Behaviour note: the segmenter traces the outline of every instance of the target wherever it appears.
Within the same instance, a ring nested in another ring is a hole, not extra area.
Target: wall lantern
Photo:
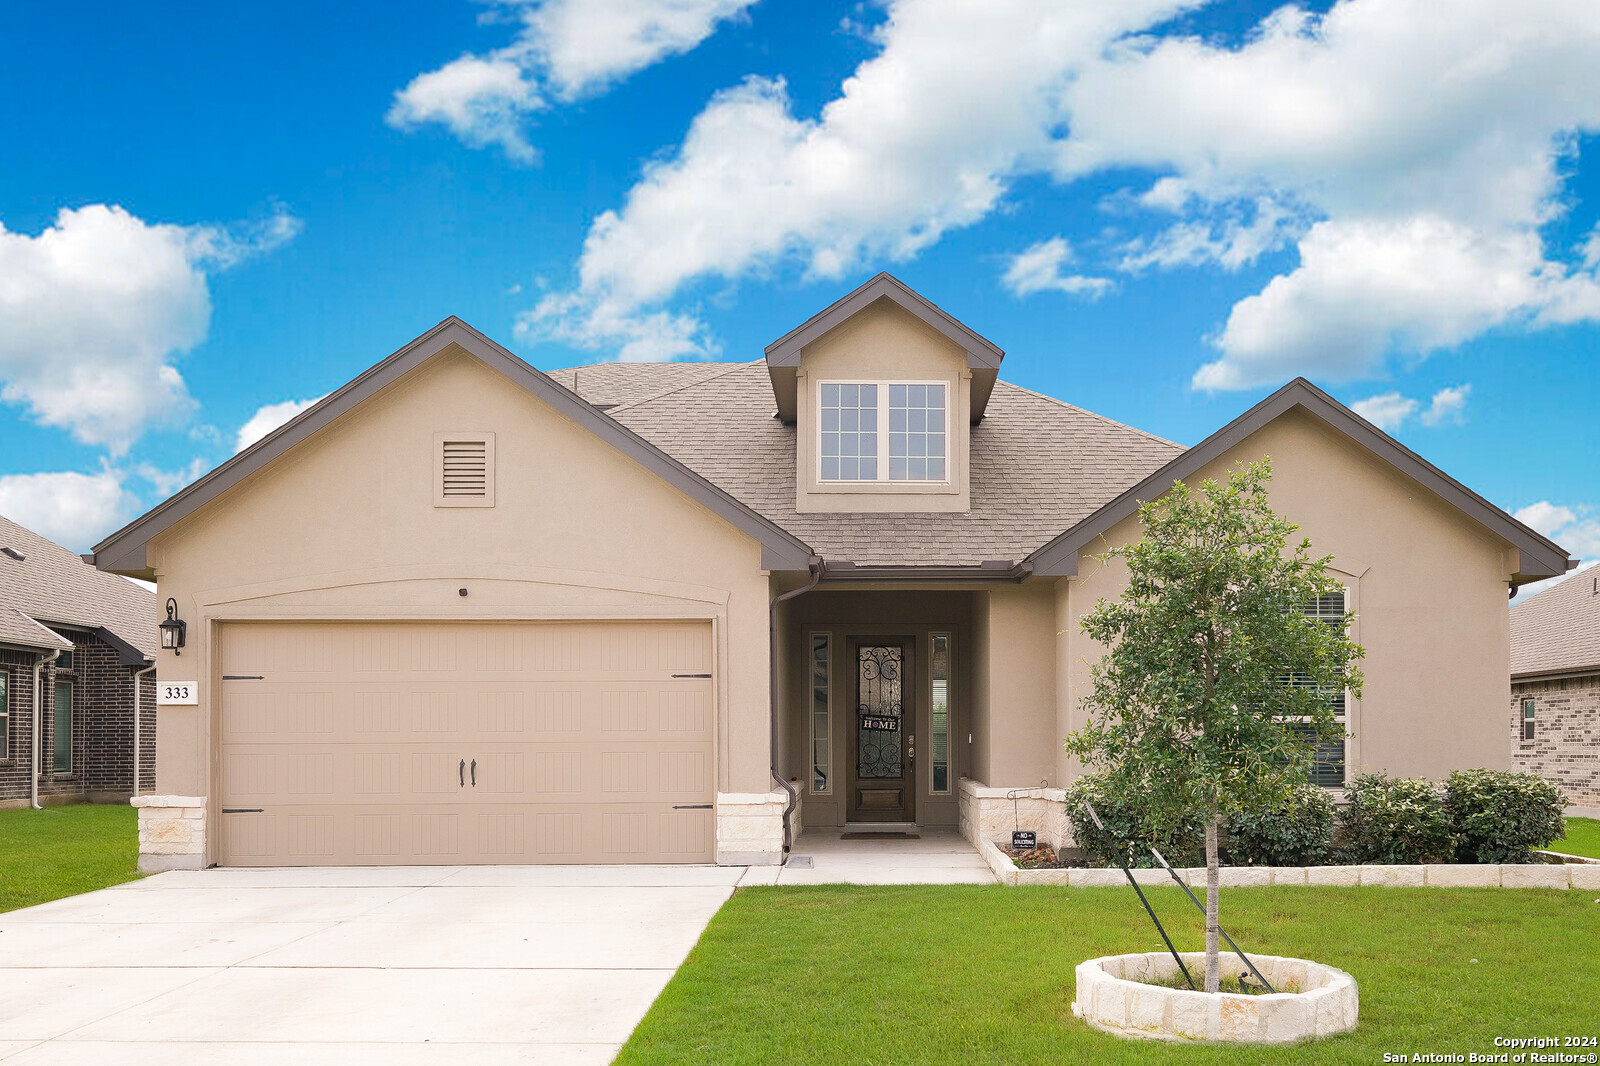
[[[159,624],[161,635],[161,648],[168,650],[173,650],[175,655],[181,653],[177,650],[184,646],[186,641],[186,622],[176,617],[177,606],[174,598],[169,598],[166,605],[167,619]]]

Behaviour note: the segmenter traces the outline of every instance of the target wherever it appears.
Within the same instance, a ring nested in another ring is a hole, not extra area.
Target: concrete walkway
[[[9,1066],[99,1064],[340,1064],[495,1063],[600,1064],[611,1060],[746,871],[737,867],[438,867],[179,871],[0,915],[0,1057]]]
[[[871,884],[994,884],[996,879],[975,848],[954,829],[919,828],[914,831],[918,839],[889,837],[843,840],[844,831],[808,829],[793,843],[791,863],[769,875],[753,867],[746,883],[754,883],[758,877],[774,877],[779,885],[842,883]],[[795,860],[811,859],[810,868]]]

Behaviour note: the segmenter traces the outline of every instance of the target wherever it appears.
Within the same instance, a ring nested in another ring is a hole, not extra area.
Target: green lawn
[[[1567,818],[1566,823],[1566,838],[1552,843],[1548,848],[1558,852],[1600,859],[1600,821],[1584,818]]]
[[[1097,955],[1161,949],[1161,943],[1130,889],[820,886],[741,889],[722,909],[623,1050],[619,1064],[835,1062],[856,1064],[1209,1063],[1379,1063],[1385,1052],[1493,1052],[1497,1035],[1595,1035],[1593,1005],[1600,1000],[1600,968],[1591,965],[1600,934],[1600,907],[1591,891],[1277,888],[1223,891],[1223,923],[1246,950],[1311,958],[1347,969],[1360,983],[1362,1022],[1354,1033],[1284,1050],[1126,1042],[1094,1031],[1070,1014],[1075,963]],[[1183,950],[1203,947],[1200,915],[1175,887],[1146,890]]]
[[[0,913],[138,878],[136,812],[131,806],[112,804],[87,804],[70,806],[0,811]]]

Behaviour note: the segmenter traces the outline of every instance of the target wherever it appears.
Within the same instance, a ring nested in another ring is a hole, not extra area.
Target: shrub
[[[1153,825],[1146,806],[1135,801],[1114,795],[1103,775],[1087,774],[1066,789],[1066,810],[1073,829],[1075,843],[1093,860],[1108,866],[1115,866],[1121,857],[1132,867],[1157,867],[1149,848],[1154,844],[1173,867],[1199,865],[1203,851],[1204,831],[1199,815],[1185,815],[1178,825],[1164,830]],[[1088,815],[1087,804],[1091,802],[1107,829],[1102,832]]]
[[[1456,840],[1445,807],[1442,787],[1423,779],[1391,778],[1383,774],[1361,774],[1344,789],[1348,805],[1338,813],[1338,839],[1343,858],[1350,863],[1412,864],[1453,859]]]
[[[1334,804],[1324,789],[1305,782],[1292,789],[1284,802],[1275,807],[1238,813],[1228,818],[1224,826],[1225,838],[1222,848],[1224,862],[1235,865],[1294,866],[1320,865],[1327,860],[1332,844],[1334,821]]]
[[[1455,861],[1476,863],[1527,862],[1532,860],[1531,848],[1541,848],[1564,836],[1564,796],[1554,784],[1531,773],[1474,769],[1453,772],[1446,781],[1445,808],[1457,838]]]

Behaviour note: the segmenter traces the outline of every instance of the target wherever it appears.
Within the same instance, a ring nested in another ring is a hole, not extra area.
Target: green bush
[[[1152,826],[1144,805],[1113,796],[1100,775],[1090,774],[1081,777],[1066,789],[1066,811],[1072,826],[1076,846],[1086,851],[1090,859],[1106,866],[1116,866],[1120,857],[1132,867],[1154,867],[1158,865],[1149,850],[1153,844],[1173,867],[1203,865],[1204,828],[1199,818],[1187,816],[1177,826],[1164,830]],[[1091,803],[1107,829],[1102,832],[1088,815],[1087,803]]]
[[[1324,789],[1306,782],[1295,787],[1284,803],[1274,808],[1236,814],[1225,820],[1221,856],[1224,865],[1307,866],[1325,864],[1331,851],[1335,815],[1333,802]]]
[[[1564,796],[1551,782],[1531,773],[1476,769],[1453,772],[1447,779],[1444,806],[1456,836],[1455,861],[1469,863],[1532,862],[1531,848],[1542,848],[1565,835]]]
[[[1338,814],[1337,840],[1343,859],[1348,863],[1409,864],[1452,860],[1455,853],[1455,835],[1445,808],[1443,788],[1433,782],[1421,779],[1391,778],[1383,774],[1361,774],[1345,787],[1346,806]]]

